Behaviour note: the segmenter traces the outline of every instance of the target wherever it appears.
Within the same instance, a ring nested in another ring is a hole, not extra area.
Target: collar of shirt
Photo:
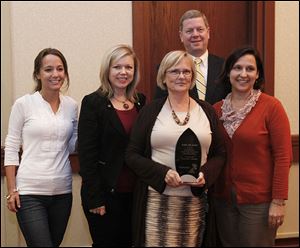
[[[208,65],[208,50],[206,50],[206,51],[202,56],[198,57],[191,56],[194,58],[192,59],[199,58],[202,60],[202,64],[206,69]]]
[[[203,77],[204,75],[205,80],[207,80],[208,62],[208,50],[206,50],[206,52],[199,58],[203,61],[202,62],[200,65],[201,70],[203,73]],[[197,57],[192,56],[194,60]]]

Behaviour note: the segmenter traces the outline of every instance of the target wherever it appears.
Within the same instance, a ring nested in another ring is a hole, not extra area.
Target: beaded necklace
[[[190,97],[189,100],[188,107],[188,111],[185,118],[184,119],[182,123],[180,120],[173,109],[169,98],[168,96],[168,101],[172,111],[172,116],[174,120],[176,123],[177,124],[181,126],[183,126],[187,124],[190,118]]]

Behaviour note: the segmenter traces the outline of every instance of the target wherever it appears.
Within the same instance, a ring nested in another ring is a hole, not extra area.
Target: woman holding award
[[[194,87],[195,69],[192,57],[183,51],[172,51],[167,54],[161,62],[157,77],[157,85],[168,92],[168,97],[157,99],[142,109],[133,128],[126,156],[127,164],[138,176],[137,184],[135,189],[133,229],[134,234],[133,238],[135,246],[186,246],[193,247],[201,245],[206,224],[205,220],[207,205],[206,192],[214,183],[225,162],[225,151],[221,135],[218,129],[218,121],[212,106],[201,100],[195,100],[189,97],[189,90]]]

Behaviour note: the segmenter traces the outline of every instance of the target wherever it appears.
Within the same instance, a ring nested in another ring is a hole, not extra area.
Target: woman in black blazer
[[[127,146],[132,125],[136,118],[139,111],[145,103],[145,95],[136,92],[136,87],[139,80],[139,62],[132,48],[127,45],[118,45],[109,50],[104,57],[101,66],[100,77],[101,85],[99,89],[83,98],[81,108],[79,119],[78,136],[78,146],[80,166],[80,173],[82,180],[81,196],[83,209],[88,222],[91,235],[94,247],[99,246],[131,246],[132,242],[131,233],[132,193],[135,183],[135,177],[133,173],[125,164],[124,157],[125,150]]]

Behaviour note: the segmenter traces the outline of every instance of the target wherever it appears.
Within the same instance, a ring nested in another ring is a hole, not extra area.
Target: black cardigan
[[[166,184],[164,180],[167,172],[170,168],[165,165],[155,162],[151,160],[151,146],[150,141],[152,129],[159,113],[167,98],[165,97],[153,101],[153,102],[143,108],[139,114],[132,131],[126,154],[126,162],[131,169],[136,173],[138,180],[135,188],[133,214],[133,238],[134,246],[144,246],[145,238],[145,218],[147,198],[148,188],[149,185],[161,194],[165,190]],[[209,189],[213,184],[217,178],[225,162],[226,154],[222,136],[218,126],[218,120],[214,110],[210,104],[201,100],[196,100],[203,109],[209,120],[212,133],[212,143],[210,147],[207,162],[199,169],[205,174],[206,186]]]
[[[83,98],[80,112],[78,128],[78,151],[80,167],[80,174],[82,178],[82,202],[84,206],[90,209],[105,205],[105,194],[114,190],[120,172],[125,160],[125,153],[126,147],[129,141],[129,135],[127,135],[121,122],[117,114],[110,101],[104,96],[100,95],[97,90]],[[134,103],[138,111],[145,105],[145,96],[142,94],[138,94],[138,102]]]

